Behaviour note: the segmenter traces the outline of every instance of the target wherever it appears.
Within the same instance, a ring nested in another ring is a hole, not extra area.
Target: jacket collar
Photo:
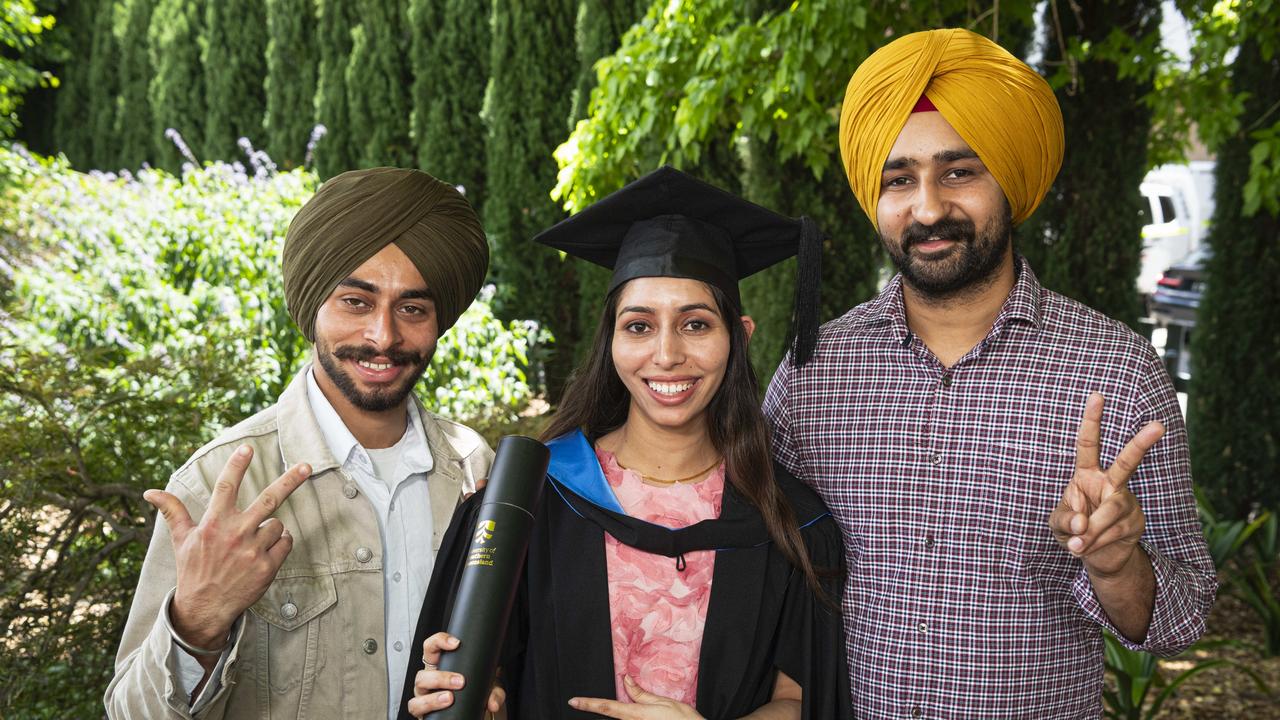
[[[309,362],[295,376],[278,400],[277,427],[282,457],[286,468],[303,461],[311,466],[313,475],[332,469],[341,467],[346,457],[336,458],[335,449],[328,440],[310,400],[308,390],[308,376],[312,369]],[[460,453],[439,429],[416,395],[411,394],[412,412],[416,414],[425,435],[430,456],[428,460],[434,469],[453,476],[462,463]],[[343,447],[348,454],[356,442],[343,425],[343,430],[350,439],[351,444],[337,443],[340,452]]]

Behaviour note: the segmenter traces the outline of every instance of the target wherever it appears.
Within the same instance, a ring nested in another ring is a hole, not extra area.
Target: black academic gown
[[[549,443],[552,458],[501,660],[509,716],[518,720],[598,717],[567,706],[569,697],[615,698],[615,690],[604,532],[627,545],[677,560],[683,552],[717,549],[699,666],[696,708],[711,720],[740,717],[770,701],[778,668],[803,687],[803,718],[852,718],[840,612],[816,597],[803,576],[770,541],[759,514],[726,483],[720,518],[674,530],[635,519],[622,512],[585,436],[573,432]],[[446,627],[481,498],[479,493],[460,506],[442,543],[411,648],[418,649],[428,636]],[[842,540],[838,528],[819,497],[775,463],[775,476],[794,510],[813,565],[831,571],[820,578],[830,602],[838,604],[843,584]],[[406,671],[400,718],[411,718],[403,708],[413,694],[414,678],[421,665],[416,652]]]

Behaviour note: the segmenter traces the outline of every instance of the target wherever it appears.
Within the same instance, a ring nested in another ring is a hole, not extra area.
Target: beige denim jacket
[[[329,451],[307,400],[305,367],[286,389],[277,404],[234,426],[195,453],[171,478],[166,489],[181,499],[197,522],[207,508],[213,484],[230,454],[241,444],[250,444],[256,453],[238,494],[241,509],[293,463],[308,462],[314,472],[275,513],[296,538],[291,552],[263,597],[246,612],[221,675],[221,689],[196,717],[240,720],[298,718],[387,718],[388,677],[382,645],[385,638],[381,540],[375,510]],[[167,526],[158,519],[116,659],[115,675],[104,696],[108,717],[117,720],[148,718],[191,718],[188,700],[178,687],[173,643],[158,616],[163,601],[176,582],[175,560]],[[428,480],[434,526],[433,551],[438,548],[456,505],[488,471],[494,453],[476,432],[419,408],[434,464]]]

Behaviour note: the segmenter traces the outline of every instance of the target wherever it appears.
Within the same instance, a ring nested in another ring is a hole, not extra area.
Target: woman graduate
[[[810,220],[785,218],[670,168],[661,168],[539,235],[537,241],[614,270],[590,356],[574,375],[547,432],[551,463],[501,661],[506,713],[513,718],[738,718],[841,718],[851,716],[840,613],[842,552],[839,531],[819,497],[773,462],[746,346],[755,324],[742,310],[737,281],[800,252],[793,360],[802,364],[812,352],[816,335],[818,233]],[[458,640],[443,634],[479,504],[479,495],[461,506],[440,549],[414,640],[425,656],[407,669],[402,717],[418,717],[449,705],[462,677],[436,669],[441,652],[456,649]],[[503,689],[490,697],[490,710],[503,703]]]

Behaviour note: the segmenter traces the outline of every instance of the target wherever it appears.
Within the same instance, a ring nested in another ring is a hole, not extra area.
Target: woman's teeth
[[[375,363],[364,361],[357,361],[360,366],[376,371],[380,371],[389,369],[394,366],[389,363]]]
[[[688,390],[693,386],[694,382],[669,383],[665,383],[646,381],[650,388],[659,393],[666,395],[673,395],[681,393]]]

